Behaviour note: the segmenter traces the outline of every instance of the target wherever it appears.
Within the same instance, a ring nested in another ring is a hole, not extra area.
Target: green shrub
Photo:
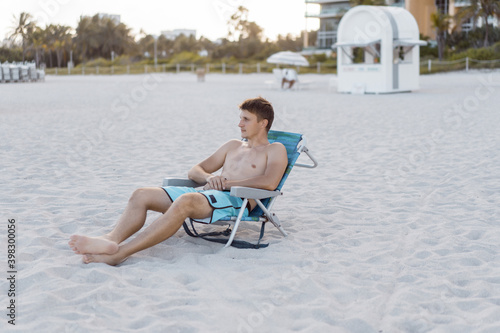
[[[446,41],[446,45],[452,49],[458,51],[465,51],[471,48],[482,48],[484,45],[485,31],[485,27],[483,26],[467,32],[463,31],[454,31],[448,35]],[[488,42],[492,44],[500,41],[500,28],[494,27],[490,25]]]
[[[314,54],[310,57],[309,62],[311,63],[315,63],[319,62],[323,63],[327,61],[328,60],[326,54],[322,53],[323,54]]]
[[[495,54],[500,55],[500,42],[495,43],[493,46],[492,44],[492,48]]]
[[[480,60],[487,60],[500,59],[500,42],[490,47],[474,49],[469,49],[465,51],[458,53],[452,55],[449,60],[457,60],[462,59],[467,57],[471,59]]]
[[[116,57],[112,63],[113,65],[117,65],[122,66],[131,65],[133,62],[130,56],[126,55],[123,55]]]
[[[103,58],[96,58],[98,59],[91,60],[82,65],[86,67],[94,67],[98,66],[103,67],[108,67],[112,65],[111,61]]]
[[[170,64],[199,64],[204,62],[204,58],[200,57],[197,53],[185,51],[182,52],[174,55],[169,61]]]
[[[17,47],[16,48],[0,47],[0,63],[7,62],[5,61],[11,62],[15,62],[15,61],[19,62],[22,61],[22,49]]]

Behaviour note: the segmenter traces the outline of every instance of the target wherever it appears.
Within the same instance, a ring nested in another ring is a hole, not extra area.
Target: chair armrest
[[[279,190],[271,191],[260,189],[247,187],[235,186],[231,188],[230,195],[233,196],[242,198],[253,199],[262,199],[266,198],[275,197],[282,194]]]
[[[189,179],[173,178],[164,178],[162,186],[176,186],[195,187],[200,187],[205,185],[206,184],[201,184],[193,181]]]

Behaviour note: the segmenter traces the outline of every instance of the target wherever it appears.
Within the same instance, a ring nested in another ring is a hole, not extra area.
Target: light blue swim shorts
[[[206,197],[209,203],[214,209],[211,217],[203,219],[196,219],[195,222],[212,223],[217,221],[227,216],[237,216],[244,201],[240,198],[231,196],[229,191],[207,190],[201,190],[189,187],[166,186],[168,187],[162,187],[173,203],[174,201],[183,194],[188,193],[201,193]],[[244,212],[243,217],[247,217],[249,213],[248,205]]]

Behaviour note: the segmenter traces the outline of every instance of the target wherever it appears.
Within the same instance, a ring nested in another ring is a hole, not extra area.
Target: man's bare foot
[[[115,266],[121,263],[127,259],[127,257],[123,258],[117,254],[112,255],[100,254],[85,254],[82,259],[85,264],[94,263],[105,263],[112,266]]]
[[[71,248],[76,254],[107,254],[111,255],[118,252],[118,244],[104,237],[90,237],[78,235],[72,235],[68,244]]]

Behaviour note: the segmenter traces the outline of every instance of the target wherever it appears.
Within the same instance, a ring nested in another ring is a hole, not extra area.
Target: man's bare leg
[[[111,265],[116,265],[122,262],[135,253],[157,244],[167,239],[176,233],[187,217],[199,219],[206,218],[212,214],[213,209],[204,195],[197,193],[188,193],[179,197],[171,206],[166,213],[156,220],[135,238],[126,244],[120,245],[118,251],[114,254],[87,254],[83,256],[84,263],[101,262]]]
[[[171,204],[172,204],[168,196],[162,188],[143,188],[137,190],[133,193],[123,214],[122,214],[113,230],[108,234],[98,237],[91,237],[80,235],[74,235],[70,237],[69,245],[76,254],[115,254],[118,250],[119,244],[142,228],[145,222],[148,210],[163,212],[167,211]]]

